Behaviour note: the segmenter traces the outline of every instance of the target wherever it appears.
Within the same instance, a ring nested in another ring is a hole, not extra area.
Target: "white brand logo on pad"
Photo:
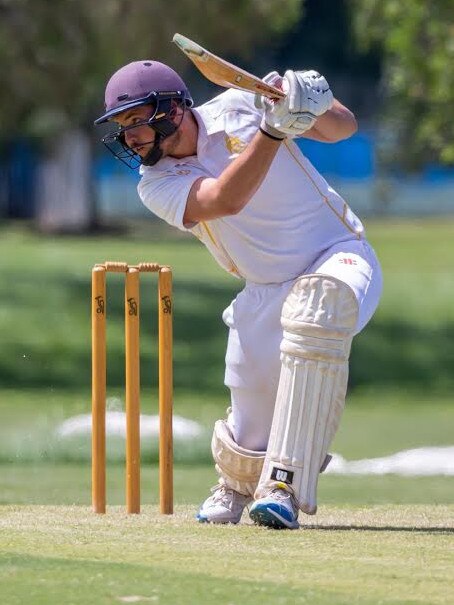
[[[271,475],[271,479],[278,481],[283,482],[287,484],[292,484],[293,480],[293,472],[288,471],[279,468],[273,467]]]

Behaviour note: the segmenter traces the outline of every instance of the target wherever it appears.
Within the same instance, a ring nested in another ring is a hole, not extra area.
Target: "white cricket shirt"
[[[332,189],[293,142],[289,140],[282,144],[263,183],[245,207],[237,214],[186,226],[182,222],[188,195],[194,181],[201,177],[217,177],[241,153],[257,132],[263,112],[254,106],[254,95],[231,89],[192,110],[199,126],[197,155],[180,159],[165,157],[152,167],[141,167],[142,176],[138,189],[141,200],[152,212],[170,224],[192,233],[202,241],[221,266],[229,272],[250,282],[261,283],[280,283],[297,277],[326,250],[335,244],[363,238],[363,226],[340,195]]]

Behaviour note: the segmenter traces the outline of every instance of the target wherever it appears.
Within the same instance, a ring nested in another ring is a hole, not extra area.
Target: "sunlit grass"
[[[428,604],[447,605],[451,602],[454,555],[452,548],[454,506],[422,506],[328,507],[315,518],[305,518],[306,529],[294,532],[278,532],[255,527],[247,523],[237,526],[209,526],[196,524],[191,506],[179,506],[172,517],[159,516],[156,507],[146,507],[142,515],[126,517],[122,509],[111,510],[107,516],[96,516],[85,507],[17,507],[1,507],[0,524],[3,548],[0,557],[3,600],[9,604],[28,603],[54,605],[64,602],[79,605],[94,602],[100,604],[153,602],[183,605],[222,603],[232,605],[288,605],[312,603],[317,605],[378,604]]]

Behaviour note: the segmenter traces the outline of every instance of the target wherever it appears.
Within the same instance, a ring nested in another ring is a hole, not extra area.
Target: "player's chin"
[[[140,156],[141,158],[145,158],[152,147],[152,144],[146,144],[148,145],[138,146],[134,147],[134,152]]]

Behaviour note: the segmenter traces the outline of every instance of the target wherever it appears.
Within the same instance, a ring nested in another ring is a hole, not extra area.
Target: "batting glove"
[[[317,72],[313,71],[299,71],[287,70],[282,79],[277,72],[268,73],[269,82],[280,86],[286,94],[286,99],[275,101],[262,97],[261,104],[266,109],[261,126],[265,131],[268,127],[282,136],[296,137],[301,135],[313,126],[317,118],[328,110],[332,106],[333,96],[326,79]],[[258,102],[256,97],[256,106]]]

